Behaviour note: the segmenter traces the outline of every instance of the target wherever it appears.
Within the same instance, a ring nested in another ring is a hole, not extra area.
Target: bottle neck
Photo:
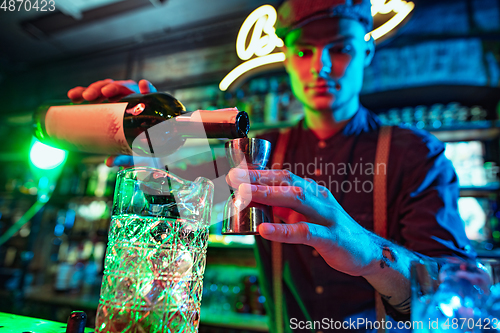
[[[199,110],[180,115],[175,118],[176,124],[182,134],[186,137],[199,137],[204,135],[199,130],[200,126],[190,126],[194,124],[203,124],[205,132],[207,138],[223,138],[232,139],[246,137],[249,130],[249,121],[248,114],[235,108],[226,108],[228,109],[210,110]]]

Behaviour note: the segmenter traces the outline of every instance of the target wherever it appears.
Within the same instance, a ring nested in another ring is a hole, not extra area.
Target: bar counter
[[[5,313],[0,313],[0,333],[47,333],[65,333],[67,324],[66,323],[62,323],[23,316]],[[85,328],[85,332],[88,333],[94,332],[94,329],[89,328]]]
[[[99,295],[84,295],[60,294],[54,293],[51,286],[33,286],[27,288],[25,295],[26,301],[51,306],[67,306],[75,310],[80,310],[84,311],[88,314],[96,309],[99,301]],[[268,320],[267,316],[247,313],[236,313],[229,311],[222,313],[215,313],[210,311],[202,306],[201,311],[200,325],[223,328],[233,329],[248,330],[262,332],[268,332]],[[20,316],[16,317],[47,323],[55,323],[55,322]],[[40,331],[24,329],[20,327],[22,331],[18,330],[12,331],[18,333],[31,331],[37,333]],[[3,323],[4,317],[0,317],[0,326],[4,325]],[[0,328],[0,333],[9,332],[9,330],[3,331]],[[5,316],[11,314],[2,314]],[[65,326],[66,324],[60,324]]]

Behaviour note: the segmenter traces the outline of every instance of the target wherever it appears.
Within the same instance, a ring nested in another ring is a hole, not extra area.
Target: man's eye
[[[302,58],[303,57],[307,57],[311,55],[312,55],[312,51],[307,49],[302,49],[297,52],[297,55]]]
[[[336,46],[332,48],[331,48],[330,52],[334,54],[342,54],[349,53],[353,50],[352,45],[348,44],[346,45],[340,46]]]

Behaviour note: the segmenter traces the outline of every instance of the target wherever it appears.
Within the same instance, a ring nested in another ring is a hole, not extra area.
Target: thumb
[[[259,227],[259,234],[264,238],[271,241],[293,244],[302,244],[311,246],[316,248],[326,246],[328,241],[329,243],[328,230],[326,227],[320,225],[304,222],[299,222],[292,224],[262,223]]]
[[[150,93],[157,92],[157,89],[147,80],[143,79],[139,81],[138,86],[139,84],[139,89],[141,94],[146,94]]]

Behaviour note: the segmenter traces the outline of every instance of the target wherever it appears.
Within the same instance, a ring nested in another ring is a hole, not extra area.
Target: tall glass
[[[423,260],[412,262],[412,304],[411,315],[413,332],[479,333],[485,330],[500,330],[500,261],[496,259],[464,260],[456,258],[429,260]]]
[[[197,332],[199,323],[203,276],[205,268],[209,224],[213,193],[213,183],[207,179],[199,178],[192,182],[181,179],[166,171],[152,168],[141,167],[124,170],[118,173],[113,205],[112,218],[105,261],[105,268],[96,320],[96,332]]]

